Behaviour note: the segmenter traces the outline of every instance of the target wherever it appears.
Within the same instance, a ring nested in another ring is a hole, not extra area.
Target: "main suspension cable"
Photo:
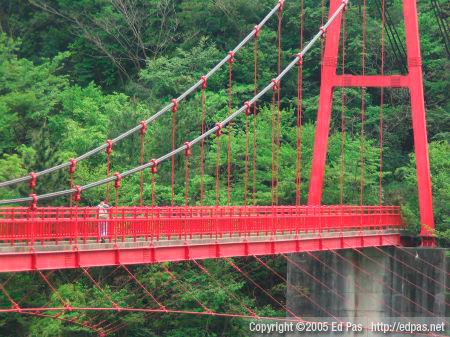
[[[261,21],[247,36],[231,51],[236,53],[246,45],[257,33],[278,10],[280,3],[278,3],[272,9]],[[98,153],[107,149],[108,145],[109,144],[105,143],[73,159],[77,162],[84,160]],[[171,102],[153,115],[144,121],[146,125],[152,123],[164,114],[172,109],[174,105],[173,100]],[[68,167],[69,167],[72,161],[70,161],[51,167],[35,173],[37,177],[43,176]],[[115,144],[135,133],[142,129],[142,122],[140,124],[131,129],[130,129],[111,140],[111,144]],[[180,102],[199,88],[203,84],[203,79],[201,79],[176,98],[176,102]],[[228,54],[219,62],[205,75],[203,77],[207,79],[217,72],[230,58],[230,54]],[[0,188],[31,180],[32,176],[28,175],[22,177],[9,180],[8,181],[0,182]]]
[[[274,82],[277,83],[295,66],[322,36],[326,30],[342,11],[348,3],[348,0],[343,0],[341,4],[336,10],[326,23],[307,44],[283,70],[277,77],[268,84],[256,95],[252,99],[247,102],[253,104],[274,87]],[[108,183],[117,180],[117,175],[113,176],[75,188],[53,192],[41,195],[35,195],[32,197],[23,197],[14,199],[0,200],[0,205],[33,201],[50,199],[94,188]],[[185,144],[164,155],[143,165],[138,166],[119,174],[123,178],[157,165],[162,162],[165,161],[182,152],[186,149],[186,144]],[[227,125],[246,109],[246,105],[242,105],[239,109],[209,130],[189,142],[191,147],[215,133],[223,127]]]

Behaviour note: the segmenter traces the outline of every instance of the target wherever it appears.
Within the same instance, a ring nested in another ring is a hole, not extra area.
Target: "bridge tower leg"
[[[324,175],[330,123],[332,110],[332,102],[339,48],[339,42],[341,26],[342,11],[339,15],[328,28],[326,34],[326,39],[321,70],[321,80],[319,101],[314,144],[312,166],[309,189],[308,200],[308,205],[320,205],[322,196]],[[331,0],[330,3],[329,17],[343,1],[338,0]]]
[[[407,56],[409,79],[409,86],[411,105],[415,152],[419,199],[419,203],[421,227],[421,235],[424,246],[435,246],[434,229],[434,218],[432,200],[432,193],[430,173],[427,134],[426,118],[423,87],[423,79],[417,12],[416,1],[407,0],[403,0],[403,13],[405,22],[406,40]]]
[[[435,246],[434,228],[435,228],[433,211],[426,122],[421,59],[416,0],[403,0],[403,12],[405,24],[408,71],[408,75],[403,76],[399,75],[381,76],[377,75],[357,76],[336,74],[341,28],[340,16],[331,24],[327,31],[321,74],[321,85],[314,143],[314,149],[308,199],[308,205],[317,205],[321,203],[331,115],[333,91],[335,87],[393,87],[409,89],[410,95],[416,164],[421,230],[422,246]],[[342,2],[341,0],[330,0],[330,16]]]

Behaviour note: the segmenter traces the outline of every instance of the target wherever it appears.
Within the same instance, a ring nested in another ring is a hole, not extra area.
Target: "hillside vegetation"
[[[0,7],[0,182],[55,165],[92,149],[146,119],[195,82],[241,40],[275,4],[275,0],[79,0],[2,0]],[[449,41],[439,28],[438,21],[448,23],[450,4],[444,0],[439,1],[441,12],[435,13],[431,0],[418,1],[430,156],[436,225],[441,245],[445,245],[450,235],[450,80]],[[384,96],[383,188],[382,203],[388,205],[401,205],[404,217],[414,234],[420,227],[409,93],[399,89],[385,89]],[[123,321],[127,325],[117,336],[245,336],[241,320],[212,317],[103,313],[102,319]],[[134,272],[170,303],[187,310],[194,306],[193,298],[198,297],[216,311],[240,311],[226,306],[226,294],[206,281],[193,264],[174,264],[172,268],[179,277],[199,287],[189,293],[166,294],[158,287],[169,281],[161,266],[135,267]],[[282,83],[279,204],[295,205],[297,75],[294,70]],[[345,89],[344,204],[360,204],[361,89]],[[303,71],[301,201],[306,203],[320,80],[320,47],[319,43],[305,58]],[[367,89],[365,97],[364,182],[364,204],[379,204],[379,145],[380,89]],[[256,205],[271,204],[271,95],[266,95],[258,105]],[[17,315],[1,315],[0,336],[92,336],[85,328],[55,320]],[[336,90],[325,179],[324,204],[340,204],[341,147],[341,90]],[[284,315],[221,262],[207,261],[209,270],[225,282],[229,289],[261,315]],[[385,1],[389,14],[389,29],[396,33],[397,41],[386,37],[385,74],[405,73],[404,32],[400,0]],[[242,204],[244,192],[245,158],[245,118],[241,117],[231,127],[231,204]],[[208,81],[206,93],[206,127],[210,128],[228,115],[228,64]],[[83,278],[74,281],[75,270],[53,275],[53,282],[70,301],[81,306],[100,306],[105,301],[93,285]],[[345,73],[361,74],[361,47],[362,1],[351,1],[346,22],[347,31]],[[233,67],[233,106],[237,107],[253,96],[253,41],[236,55]],[[258,85],[261,89],[277,74],[276,16],[260,33],[258,52]],[[283,19],[281,62],[283,68],[299,50],[300,1],[286,0]],[[176,143],[180,144],[199,135],[201,128],[201,97],[199,91],[180,104],[177,119]],[[379,74],[381,62],[381,24],[378,1],[368,1],[366,74]],[[149,127],[145,141],[145,161],[171,151],[172,115],[168,113]],[[139,164],[139,138],[138,134],[116,145],[112,157],[112,171],[124,171]],[[31,288],[34,294],[27,304],[44,304],[49,291],[36,274],[15,275],[14,297],[19,299]],[[205,145],[205,204],[215,203],[216,143],[212,137]],[[105,153],[78,164],[75,181],[79,185],[104,178],[106,174]],[[112,276],[109,291],[117,303],[139,308],[148,305],[123,284],[123,270]],[[318,0],[304,0],[305,41],[312,37],[321,25],[322,9]],[[167,162],[158,168],[155,193],[157,206],[171,203],[170,166]],[[38,180],[37,194],[68,188],[68,173],[61,171]],[[120,204],[139,204],[139,173],[123,182],[120,192]],[[199,151],[196,147],[193,152],[189,191],[191,204],[200,204]],[[222,137],[220,157],[220,204],[227,204],[227,137]],[[251,274],[276,295],[283,296],[285,286],[263,269]],[[184,159],[181,155],[176,161],[175,204],[184,205]],[[81,205],[95,205],[105,197],[105,187],[83,192]],[[28,185],[23,184],[0,190],[0,199],[29,195]],[[150,175],[145,171],[144,202],[150,204]],[[286,265],[274,258],[270,264],[282,272]],[[106,268],[94,272],[99,279],[111,272]],[[68,199],[51,201],[52,205],[67,205]],[[1,307],[9,307],[8,299],[0,297]],[[254,139],[252,126],[248,137]],[[0,282],[8,277],[0,274]],[[243,259],[241,264],[253,263]]]

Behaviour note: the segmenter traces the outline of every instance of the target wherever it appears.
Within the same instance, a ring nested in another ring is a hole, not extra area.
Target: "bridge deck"
[[[320,206],[316,207],[302,206],[253,206],[249,207],[113,207],[103,214],[97,208],[89,207],[84,208],[48,207],[31,210],[27,208],[0,208],[0,272],[101,266],[160,262],[237,256],[260,255],[316,250],[399,244],[399,230],[403,227],[399,208],[392,206]]]
[[[37,244],[33,246],[22,244],[12,246],[8,244],[0,244],[0,272],[10,272],[87,267],[110,266],[125,264],[142,264],[199,259],[258,255],[270,255],[285,253],[379,246],[400,245],[400,231],[396,229],[382,230],[308,232],[264,234],[222,236],[217,238],[194,236],[190,238],[162,238],[156,241],[148,241],[142,238],[136,240],[129,238],[123,241],[99,243],[93,240],[82,243],[72,241],[48,242],[44,245]]]

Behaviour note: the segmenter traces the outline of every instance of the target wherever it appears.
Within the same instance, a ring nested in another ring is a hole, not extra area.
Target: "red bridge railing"
[[[111,241],[142,238],[148,240],[164,240],[199,237],[218,237],[238,235],[272,235],[290,233],[359,230],[400,228],[403,224],[400,213],[400,208],[396,206],[249,206],[216,207],[203,206],[201,207],[112,207],[102,216],[98,208],[92,207],[71,208],[67,207],[45,207],[34,210],[27,208],[0,208],[0,242],[8,242],[13,245],[18,242],[34,243],[39,240],[43,245],[46,241],[79,240],[85,242],[92,240],[98,241],[102,238]]]

